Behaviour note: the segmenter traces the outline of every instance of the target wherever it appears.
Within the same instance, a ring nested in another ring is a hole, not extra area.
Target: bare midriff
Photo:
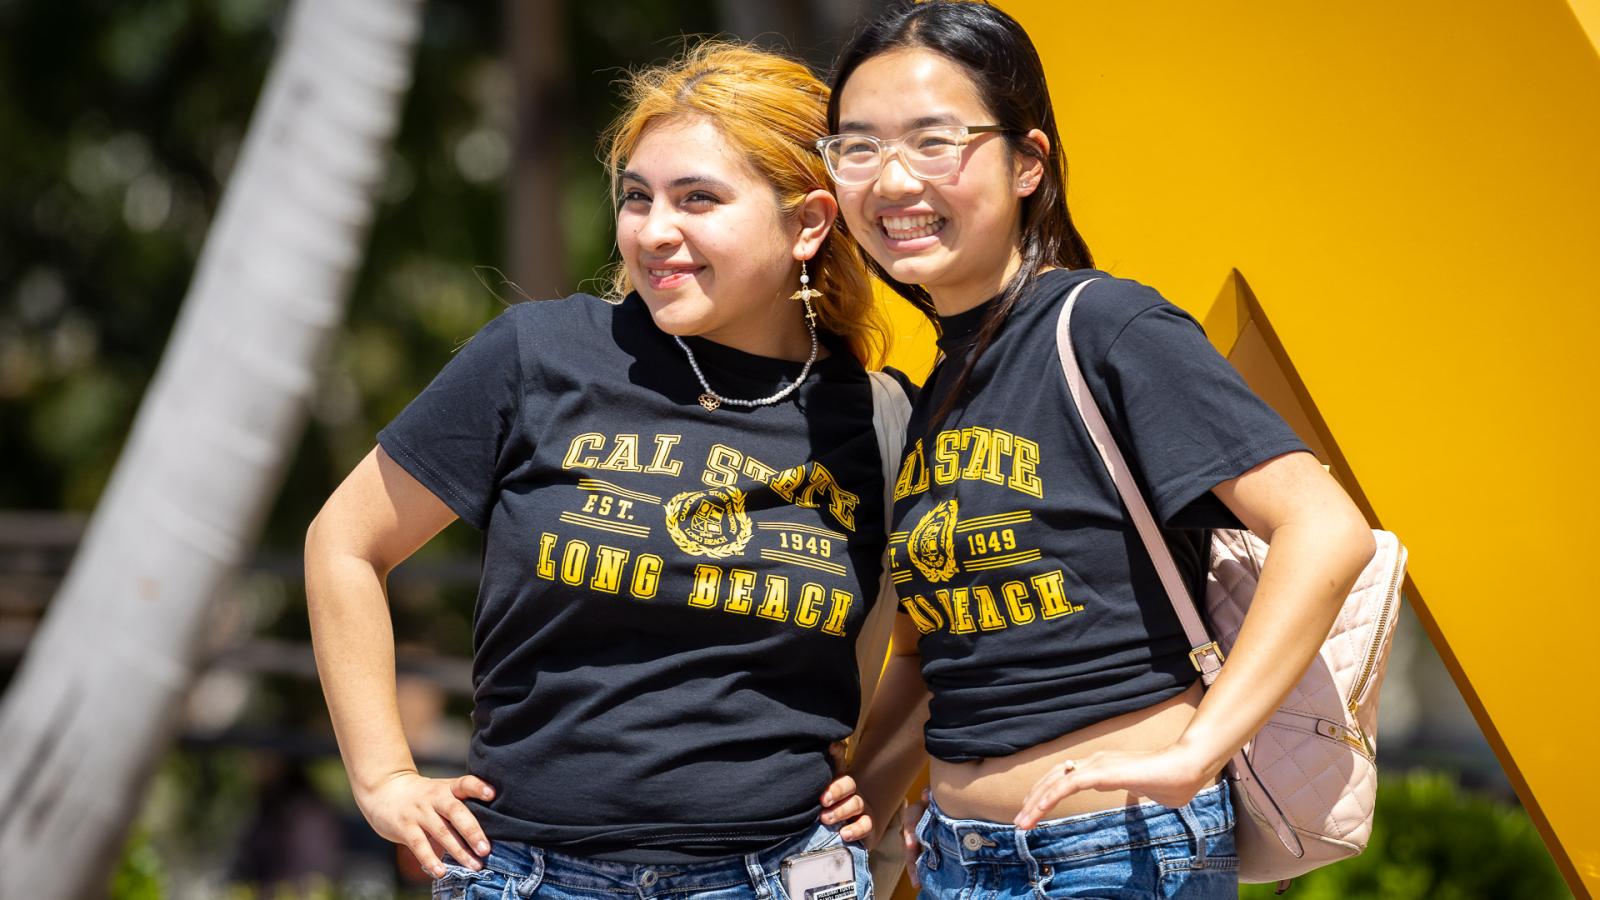
[[[1081,759],[1100,750],[1157,750],[1174,744],[1192,719],[1203,692],[1198,681],[1184,693],[1144,709],[1114,717],[1007,756],[961,762],[931,761],[930,784],[939,807],[950,817],[1010,823],[1039,778],[1069,760]],[[1082,791],[1063,799],[1044,819],[1058,818],[1145,802],[1148,798],[1131,792],[1119,791]]]

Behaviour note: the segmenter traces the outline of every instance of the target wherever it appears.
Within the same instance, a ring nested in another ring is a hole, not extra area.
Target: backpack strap
[[[910,415],[910,403],[905,391],[894,377],[882,371],[869,372],[873,403],[873,423],[881,459],[884,487],[884,512],[883,533],[887,534],[892,523],[894,485],[903,450],[906,430]],[[859,735],[874,692],[882,673],[899,600],[891,580],[886,546],[882,563],[879,595],[865,622],[855,646],[861,687],[861,706],[854,734]],[[846,762],[853,756],[856,742],[851,740]]]
[[[1087,386],[1071,343],[1070,320],[1074,306],[1086,286],[1096,279],[1088,279],[1076,286],[1065,300],[1057,324],[1057,347],[1061,366],[1077,409],[1154,564],[1172,607],[1192,648],[1188,655],[1207,686],[1214,682],[1222,667],[1223,655],[1219,645],[1209,636],[1200,614],[1125,459]],[[1281,843],[1297,858],[1304,856],[1304,847],[1278,803],[1257,777],[1246,753],[1241,749],[1230,759],[1235,780],[1249,779],[1259,787],[1259,794],[1271,807],[1262,812]]]
[[[882,574],[878,598],[864,625],[856,646],[861,689],[861,704],[855,729],[846,749],[846,769],[851,766],[871,701],[884,669],[898,604],[898,597],[892,582],[886,545],[882,563]],[[884,535],[892,528],[894,486],[903,451],[910,414],[910,402],[901,384],[892,376],[880,371],[869,373],[874,409],[873,423],[879,446],[884,484]],[[901,841],[883,838],[871,852],[868,865],[876,884],[899,885],[907,860]],[[899,832],[904,803],[898,809],[873,811],[887,824],[887,831],[879,832],[891,836]]]
[[[1057,325],[1057,347],[1062,369],[1075,404],[1088,431],[1154,564],[1164,589],[1191,646],[1189,657],[1207,685],[1212,683],[1220,671],[1223,659],[1220,647],[1209,635],[1194,602],[1148,506],[1098,406],[1089,392],[1071,343],[1070,320],[1075,304],[1086,287],[1098,278],[1090,278],[1075,286],[1062,306]]]

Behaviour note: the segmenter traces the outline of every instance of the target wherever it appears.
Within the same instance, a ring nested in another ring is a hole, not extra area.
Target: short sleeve
[[[515,306],[489,322],[454,355],[423,392],[414,399],[378,434],[378,444],[400,465],[466,522],[483,531],[497,498],[504,451],[517,426],[524,379]]]
[[[1252,392],[1237,371],[1211,345],[1198,323],[1181,309],[1162,300],[1132,317],[1112,342],[1106,355],[1104,379],[1122,429],[1123,445],[1143,475],[1156,517],[1165,527],[1240,527],[1236,517],[1210,491],[1219,483],[1237,477],[1257,465],[1285,453],[1307,450],[1304,443],[1274,410]]]

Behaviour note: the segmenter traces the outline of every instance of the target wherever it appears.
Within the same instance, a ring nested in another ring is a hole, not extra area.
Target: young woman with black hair
[[[1189,316],[1146,286],[1096,271],[1065,206],[1065,163],[1040,59],[1014,19],[984,3],[930,0],[883,14],[846,47],[835,72],[828,138],[820,142],[845,219],[879,276],[937,323],[942,355],[914,407],[896,495],[890,560],[903,611],[896,625],[896,657],[871,712],[857,776],[870,805],[891,809],[905,783],[884,773],[904,769],[903,729],[873,723],[905,721],[892,706],[931,696],[924,746],[932,757],[931,802],[915,831],[923,892],[939,897],[969,891],[1046,896],[1232,896],[1236,891],[1232,814],[1221,768],[1269,716],[1312,658],[1374,545],[1363,516],[1282,420],[1249,390]],[[1136,532],[1073,406],[1059,367],[1055,323],[1065,297],[1081,287],[1072,330],[1076,357],[1192,585],[1203,578],[1205,528],[1247,526],[1272,544],[1253,607],[1218,680],[1203,694],[1186,640]]]

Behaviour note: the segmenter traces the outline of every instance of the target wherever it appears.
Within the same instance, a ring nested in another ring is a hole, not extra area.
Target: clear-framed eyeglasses
[[[912,175],[923,181],[936,181],[951,177],[959,168],[963,147],[980,134],[1007,131],[1002,125],[939,125],[910,130],[896,139],[883,140],[870,135],[850,133],[825,137],[815,143],[836,183],[847,185],[867,184],[877,178],[890,153],[895,151]]]

